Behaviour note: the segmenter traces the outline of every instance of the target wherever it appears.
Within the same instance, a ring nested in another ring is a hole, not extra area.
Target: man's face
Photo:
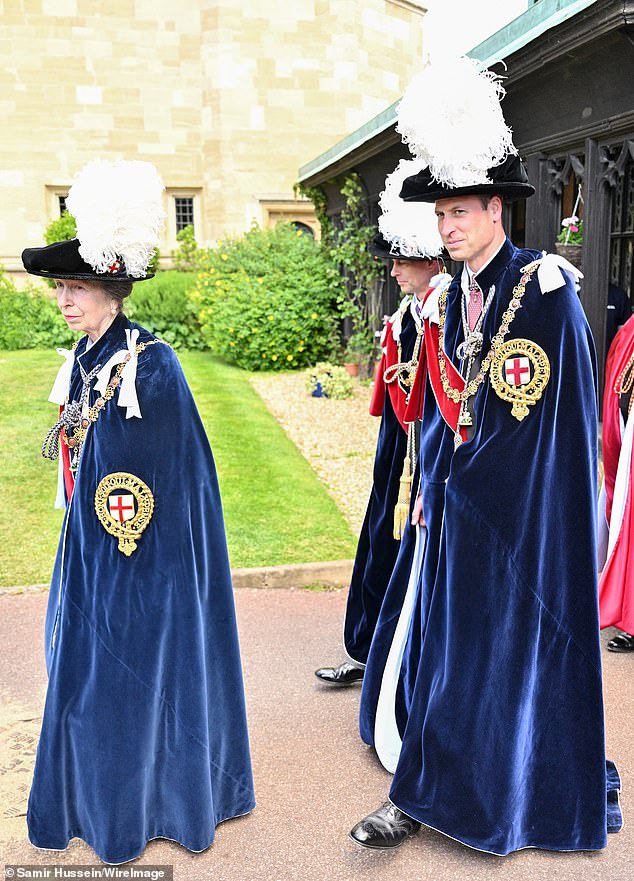
[[[429,260],[417,260],[393,259],[392,264],[391,275],[397,282],[403,294],[412,293],[421,298],[429,288],[431,278],[439,272],[439,263],[437,259]]]
[[[451,197],[438,200],[435,207],[439,230],[442,240],[452,259],[459,261],[466,261],[475,271],[484,264],[496,249],[504,235],[501,222],[502,202],[499,196],[492,196],[485,209],[479,196],[474,195]]]

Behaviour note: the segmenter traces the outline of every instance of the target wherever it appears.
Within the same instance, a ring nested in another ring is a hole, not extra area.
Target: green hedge
[[[280,224],[270,231],[254,228],[241,238],[223,241],[202,260],[196,288],[191,295],[199,305],[199,318],[202,337],[211,350],[243,368],[251,370],[301,368],[329,358],[339,346],[338,331],[342,291],[339,273],[313,239],[297,231],[293,226]]]
[[[10,279],[0,271],[0,346],[0,350],[12,350],[38,348],[48,348],[71,345],[75,337],[60,314],[56,300],[46,289],[31,286],[19,291]]]
[[[135,284],[131,298],[125,302],[125,312],[128,317],[177,348],[190,349],[201,349],[206,347],[200,331],[196,306],[190,295],[192,289],[196,282],[196,274],[171,270],[160,272],[152,279]]]
[[[273,230],[253,229],[241,238],[227,240],[210,250],[197,250],[196,257],[199,272],[160,271],[153,279],[135,284],[132,296],[125,304],[125,312],[129,317],[177,348],[188,349],[209,349],[241,367],[252,370],[302,368],[320,361],[331,360],[340,347],[339,330],[344,298],[341,278],[337,269],[316,242],[289,225],[279,225]],[[0,306],[2,310],[0,349],[46,348],[70,345],[75,338],[60,315],[53,292],[32,286],[20,292],[0,270]]]

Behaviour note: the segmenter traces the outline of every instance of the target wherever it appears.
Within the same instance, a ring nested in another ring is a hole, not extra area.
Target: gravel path
[[[343,400],[312,397],[306,389],[307,371],[300,372],[256,375],[250,381],[268,408],[314,469],[331,494],[356,535],[360,532],[372,482],[372,469],[380,420],[370,416],[368,410],[373,387],[355,381],[354,398]]]

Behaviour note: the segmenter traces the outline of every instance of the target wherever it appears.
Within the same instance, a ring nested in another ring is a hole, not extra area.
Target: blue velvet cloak
[[[80,462],[74,492],[65,517],[51,584],[45,636],[49,680],[27,820],[31,842],[40,848],[64,849],[73,836],[85,840],[105,862],[120,863],[139,856],[150,838],[171,838],[193,851],[202,851],[213,842],[215,826],[225,819],[247,813],[255,806],[236,624],[221,504],[212,454],[196,407],[174,352],[161,342],[140,353],[136,384],[142,418],[126,418],[126,410],[117,404],[118,392],[89,429]],[[154,494],[154,514],[130,557],[119,552],[117,539],[104,530],[95,512],[95,491],[101,479],[114,472],[129,472],[144,481]],[[81,387],[79,361],[88,370],[126,347],[125,328],[136,328],[121,314],[98,342],[86,352],[86,337],[78,343],[69,399],[77,398]],[[153,337],[140,328],[140,343]]]
[[[412,616],[420,616],[417,569],[412,571],[415,559],[419,559],[418,546],[424,535],[419,528],[408,523],[401,538],[401,545],[377,620],[373,639],[368,653],[361,694],[359,719],[361,738],[375,748],[382,763],[390,772],[394,772],[401,746],[401,738],[407,719],[412,687],[411,676],[415,674],[417,653],[412,643],[421,629]],[[399,669],[394,677],[394,652],[398,653]],[[413,589],[414,593],[412,600],[413,608],[403,606]],[[398,633],[399,624],[407,630],[405,634]],[[416,584],[410,584],[412,578],[416,578]],[[386,701],[391,704],[391,709],[385,706]],[[379,701],[383,706],[383,713],[379,708]],[[413,486],[418,487],[418,480]]]
[[[349,657],[358,663],[365,664],[381,606],[398,553],[401,542],[393,537],[394,511],[399,495],[399,484],[407,448],[407,434],[399,423],[391,402],[390,395],[386,392],[373,469],[373,484],[358,543],[348,595],[344,627],[344,647]],[[412,356],[417,334],[415,321],[408,307],[403,316],[400,336],[402,361],[408,361]]]
[[[549,358],[551,375],[542,397],[520,423],[511,413],[511,404],[500,398],[487,378],[476,393],[474,435],[454,452],[453,433],[440,417],[429,384],[425,398],[420,465],[427,544],[403,658],[396,711],[402,742],[389,798],[408,815],[474,848],[502,855],[527,846],[557,850],[598,849],[606,846],[606,832],[619,830],[618,775],[611,762],[606,767],[597,598],[596,529],[597,420],[594,344],[571,279],[558,290],[543,295],[534,274],[506,339],[524,338],[540,345]],[[540,254],[515,248],[507,239],[502,249],[477,277],[485,295],[494,284],[496,293],[483,325],[485,353],[524,267]],[[404,587],[401,580],[395,600],[388,594],[370,653],[361,706],[361,735],[371,744],[381,665],[387,656]],[[452,358],[462,337],[459,275],[448,290],[445,349]]]

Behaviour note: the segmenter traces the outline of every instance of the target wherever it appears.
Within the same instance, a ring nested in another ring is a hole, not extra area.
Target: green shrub
[[[190,297],[190,292],[196,281],[196,275],[169,270],[161,272],[152,279],[136,283],[131,298],[124,303],[126,315],[132,320],[140,324],[151,332],[156,334],[176,348],[193,349],[201,349],[205,347],[198,322],[197,307]]]
[[[160,268],[160,249],[157,247],[155,250],[153,255],[148,264],[147,272],[154,275],[161,271]]]
[[[190,224],[177,233],[176,239],[179,243],[178,249],[172,252],[172,257],[174,269],[183,272],[193,272],[199,269],[206,252],[202,249],[199,249],[196,241],[193,226]]]
[[[20,291],[0,268],[0,313],[2,317],[0,324],[0,350],[9,350],[40,348],[52,348],[58,346],[70,346],[76,337],[61,316],[55,298],[50,296],[44,289],[31,285]]]
[[[59,218],[49,223],[45,231],[45,240],[47,245],[63,241],[72,239],[76,237],[76,223],[74,217],[65,211]]]
[[[349,319],[347,331],[350,336],[346,344],[345,361],[362,364],[369,370],[377,352],[376,332],[381,326],[380,320],[382,280],[385,272],[383,262],[370,254],[368,247],[376,232],[376,227],[369,222],[369,207],[368,198],[360,177],[356,172],[345,178],[340,191],[345,200],[336,228],[326,213],[327,201],[324,191],[320,188],[299,188],[314,204],[316,213],[322,227],[322,247],[342,273],[346,292],[341,305],[342,315]]]
[[[202,336],[209,348],[243,368],[251,370],[301,368],[331,356],[338,346],[339,302],[342,298],[340,274],[314,241],[291,226],[281,224],[271,230],[252,229],[240,239],[228,239],[205,254],[192,297],[198,306]]]

